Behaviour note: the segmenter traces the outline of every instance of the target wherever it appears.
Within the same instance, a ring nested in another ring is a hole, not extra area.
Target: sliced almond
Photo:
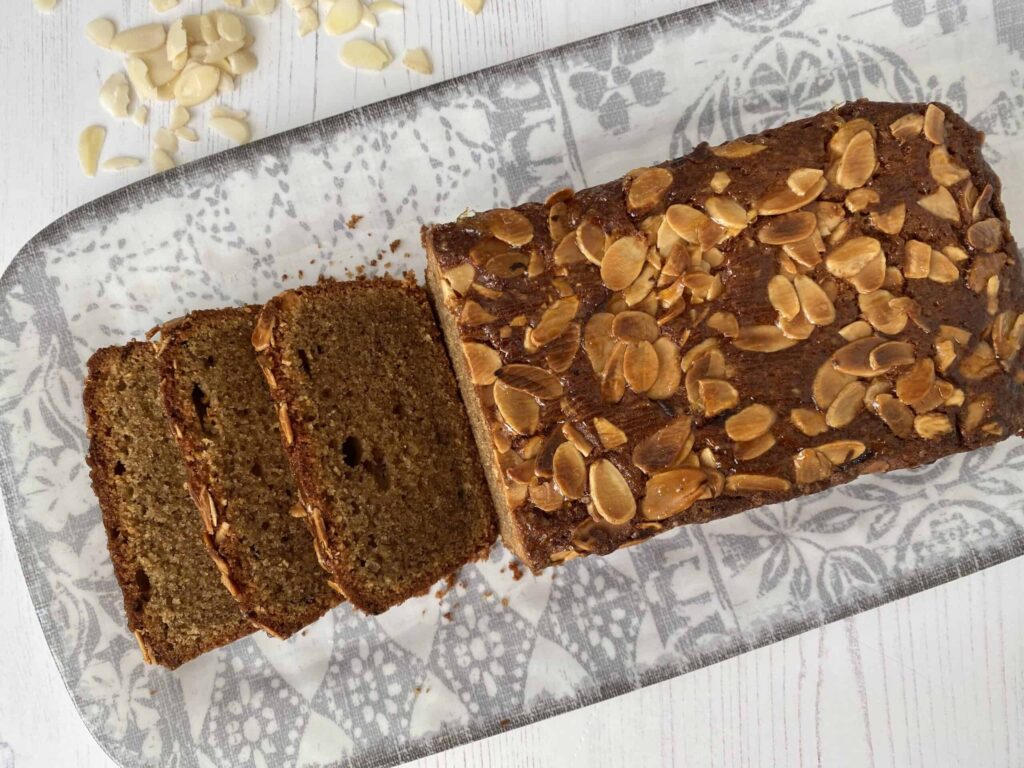
[[[746,211],[740,204],[730,197],[718,196],[712,196],[705,201],[704,206],[709,217],[721,226],[727,229],[744,229],[747,224],[747,216]]]
[[[496,373],[496,378],[508,387],[528,394],[542,400],[551,400],[560,398],[563,394],[563,388],[561,382],[554,375],[543,369],[535,366],[523,364],[511,364],[501,367]]]
[[[570,442],[564,442],[559,445],[554,454],[553,461],[553,480],[563,496],[569,499],[579,499],[586,493],[587,471],[584,458],[577,448]]]
[[[658,377],[659,365],[658,357],[652,344],[646,341],[628,344],[626,348],[623,360],[623,374],[629,387],[639,394],[643,394],[652,386]]]
[[[913,113],[909,113],[895,120],[889,127],[892,134],[898,141],[905,142],[918,136],[923,129],[924,119],[920,114]]]
[[[863,186],[870,178],[874,171],[876,164],[875,139],[871,132],[864,130],[853,136],[849,142],[839,162],[836,174],[836,180],[839,186],[845,189],[853,189]]]
[[[615,316],[609,313],[595,313],[588,321],[584,330],[584,349],[595,372],[600,373],[605,367],[607,361],[617,342],[612,334],[612,327]]]
[[[665,224],[681,238],[692,245],[698,243],[700,230],[709,219],[706,214],[689,205],[681,204],[674,204],[665,211]]]
[[[822,261],[820,254],[824,248],[823,245],[819,249],[820,237],[815,238],[813,235],[798,242],[783,244],[783,253],[800,265],[809,269],[812,269]]]
[[[570,369],[580,347],[581,332],[578,324],[572,323],[559,337],[545,346],[545,362],[554,373],[562,373]]]
[[[944,123],[945,115],[942,109],[933,103],[927,106],[923,121],[923,132],[925,136],[932,144],[942,145],[945,141],[945,127]]]
[[[739,395],[734,386],[727,381],[720,379],[699,379],[698,386],[701,400],[703,403],[705,415],[710,418],[736,406],[739,400]]]
[[[914,419],[914,430],[921,437],[928,440],[933,440],[938,439],[953,432],[953,425],[948,415],[941,413],[928,413],[919,415]]]
[[[838,393],[826,412],[825,419],[828,426],[837,429],[847,426],[854,420],[863,407],[864,396],[867,390],[865,385],[859,381],[854,381],[849,383]]]
[[[539,322],[532,332],[532,340],[539,347],[544,346],[562,335],[575,317],[579,307],[579,300],[574,296],[557,299],[548,309],[544,311]]]
[[[936,282],[943,283],[951,283],[956,282],[959,278],[959,271],[955,263],[947,256],[943,252],[932,249],[929,267],[928,278]]]
[[[850,342],[837,350],[833,355],[832,361],[837,371],[853,376],[866,377],[872,377],[880,374],[870,365],[870,353],[885,341],[881,338],[872,336]]]
[[[830,273],[837,277],[849,279],[861,272],[875,258],[882,253],[881,244],[876,238],[860,236],[849,239],[831,252],[825,259],[826,266]]]
[[[780,317],[777,322],[777,326],[786,338],[798,341],[808,339],[813,334],[815,326],[811,324],[803,314],[799,314],[791,320]]]
[[[725,429],[728,436],[736,442],[744,442],[753,440],[760,437],[769,431],[776,421],[776,414],[770,407],[760,404],[754,404],[743,409],[726,420]]]
[[[823,178],[823,171],[818,168],[810,168],[806,167],[796,169],[789,174],[787,178],[787,185],[796,195],[804,195],[818,183]]]
[[[848,341],[852,341],[870,336],[872,335],[872,326],[862,320],[857,320],[845,326],[838,331],[839,335]],[[863,294],[867,296],[872,294]]]
[[[731,182],[731,177],[726,171],[717,171],[712,177],[709,183],[709,187],[717,194],[720,194],[725,191]]]
[[[128,107],[130,99],[130,92],[129,83],[124,73],[117,72],[109,76],[101,88],[99,95],[100,104],[111,116],[119,118],[128,117]]]
[[[967,231],[967,240],[970,245],[983,253],[990,254],[999,250],[1003,244],[1004,234],[1002,222],[996,218],[988,218],[972,224]]]
[[[867,131],[873,139],[876,134],[875,125],[865,118],[856,118],[841,124],[830,140],[828,146],[829,153],[832,158],[838,160],[844,155],[851,141],[860,133]]]
[[[880,201],[880,196],[876,191],[863,187],[851,190],[847,195],[844,201],[844,204],[848,210],[855,213],[860,212]]]
[[[378,71],[382,70],[390,64],[392,59],[388,52],[370,40],[354,39],[346,42],[339,52],[339,56],[342,63],[351,68],[359,70]],[[330,30],[330,21],[332,13],[328,12],[325,28]],[[333,11],[348,0],[341,0],[330,9]],[[361,19],[362,6],[355,0],[359,9]]]
[[[692,422],[689,417],[681,416],[674,419],[665,426],[638,443],[632,452],[632,460],[635,465],[647,474],[651,475],[679,465],[689,455],[693,442]]]
[[[356,29],[363,17],[363,7],[360,0],[336,0],[330,7],[325,16],[323,24],[324,30],[329,36],[339,36]]]
[[[936,191],[919,199],[917,203],[920,207],[937,217],[958,224],[960,223],[960,216],[958,207],[954,199],[946,187],[939,186]]]
[[[806,211],[801,211],[774,217],[758,229],[757,238],[760,242],[770,245],[782,245],[803,240],[811,236],[817,226],[817,220],[814,214]]]
[[[445,281],[452,289],[456,293],[461,296],[467,295],[475,277],[475,270],[472,264],[467,263],[463,263],[446,271],[443,276]]]
[[[927,278],[930,270],[932,249],[929,244],[916,240],[908,240],[904,250],[903,273],[907,279],[920,279]]]
[[[839,393],[846,385],[855,380],[854,376],[838,370],[834,367],[831,361],[826,361],[817,370],[812,387],[812,395],[815,403],[820,409],[825,410],[832,404]]]
[[[112,42],[117,33],[116,25],[110,20],[103,18],[98,18],[89,22],[85,28],[85,35],[91,42],[100,47],[105,49],[110,48]]]
[[[707,326],[720,333],[727,338],[736,338],[739,334],[739,324],[735,315],[730,312],[717,311],[711,314],[705,322]]]
[[[789,491],[791,486],[789,482],[783,478],[769,475],[737,473],[726,477],[724,487],[726,493],[732,495],[745,495],[755,493],[783,493]]]
[[[765,145],[757,144],[743,140],[734,140],[710,149],[711,153],[716,156],[731,159],[740,159],[752,156],[766,149]]]
[[[80,165],[84,174],[88,177],[95,177],[106,136],[106,129],[98,125],[93,125],[84,129],[79,136],[77,148]]]
[[[613,450],[624,445],[628,442],[628,438],[624,431],[607,419],[599,416],[594,418],[594,428],[603,447],[608,450]]]
[[[795,408],[790,413],[790,420],[797,429],[807,436],[813,437],[827,432],[829,428],[822,413],[814,410],[803,408]]]
[[[618,239],[608,247],[601,262],[600,270],[602,280],[609,289],[615,291],[622,290],[629,286],[637,277],[640,273],[646,260],[647,248],[646,241],[642,236],[634,235],[628,235]]]
[[[647,209],[657,204],[673,182],[673,177],[671,172],[664,168],[643,168],[631,172],[629,185],[626,197],[628,207],[634,211]]]
[[[244,121],[226,117],[212,118],[207,122],[210,129],[224,136],[237,144],[244,144],[251,140],[251,131],[248,124]]]
[[[646,391],[647,397],[653,400],[665,400],[670,398],[678,391],[681,380],[680,355],[678,346],[669,338],[662,336],[655,341],[653,346],[658,362],[658,372],[654,382]]]
[[[821,178],[803,194],[797,194],[788,186],[776,186],[766,192],[757,202],[755,206],[757,213],[761,215],[779,215],[794,211],[815,200],[826,188],[828,182],[823,178]]]
[[[636,501],[625,479],[617,468],[609,460],[601,458],[594,462],[590,467],[589,474],[590,494],[596,511],[604,520],[615,525],[626,523],[636,515]]]
[[[648,263],[644,265],[640,274],[623,292],[623,297],[628,307],[639,306],[651,293],[655,285],[655,281],[657,276],[657,270],[652,264]],[[657,257],[657,250],[651,249],[647,252]]]
[[[910,343],[899,341],[889,341],[881,344],[873,349],[869,356],[869,362],[872,368],[879,371],[887,371],[896,367],[911,365],[915,362],[914,348]]]
[[[689,349],[681,358],[681,368],[684,372],[689,370],[702,358],[718,351],[719,340],[715,338],[709,338],[702,341]]]
[[[913,433],[914,415],[912,409],[890,394],[884,393],[875,396],[872,405],[874,412],[883,420],[893,433],[902,438],[907,438]]]
[[[850,284],[860,293],[865,293],[880,289],[885,283],[888,271],[884,253],[878,252],[861,271],[849,279]]]
[[[778,327],[771,325],[756,325],[741,327],[738,335],[733,341],[733,345],[742,350],[752,352],[773,353],[787,349],[795,345],[797,341],[787,337]]]
[[[814,448],[808,448],[799,451],[793,459],[795,481],[800,485],[808,485],[828,479],[833,471],[833,464],[825,454]]]
[[[554,512],[564,507],[565,499],[553,483],[548,482],[534,481],[529,486],[529,499],[535,506],[544,511],[549,512]]]
[[[929,358],[920,358],[912,368],[899,376],[896,381],[896,393],[899,399],[905,404],[913,407],[928,395],[935,383],[935,373],[933,361]]]
[[[889,291],[882,289],[858,295],[858,303],[861,311],[866,320],[877,330],[888,335],[895,335],[901,333],[906,326],[908,319],[907,313],[901,309],[899,304],[893,304],[894,298]]]
[[[120,53],[131,54],[141,53],[155,50],[163,46],[166,39],[166,31],[164,25],[160,23],[151,23],[118,32],[110,41],[109,48]]]
[[[970,177],[970,171],[956,163],[950,156],[945,146],[935,146],[929,154],[929,170],[933,179],[940,184],[947,187],[952,186],[961,181]]]
[[[581,251],[588,260],[597,265],[601,264],[607,245],[607,237],[603,229],[593,221],[585,220],[576,228],[576,241]]]
[[[958,367],[959,373],[969,381],[981,381],[999,372],[1000,368],[995,356],[995,352],[989,344],[983,341],[979,341],[967,356],[962,359]]]
[[[118,156],[109,159],[103,162],[100,167],[103,171],[112,172],[116,172],[140,166],[142,161],[139,158],[127,156]]]
[[[469,370],[471,379],[474,384],[484,386],[494,383],[498,369],[502,366],[501,358],[497,351],[485,344],[476,342],[463,342],[462,347]]]
[[[899,203],[884,211],[874,211],[869,214],[869,219],[874,227],[883,232],[890,235],[896,235],[901,232],[905,221],[906,207],[904,203]]]
[[[648,314],[637,311],[626,311],[616,315],[612,324],[612,332],[620,341],[637,342],[643,341],[652,342],[658,338],[660,331],[654,319]]]
[[[221,71],[212,65],[200,64],[189,64],[182,72],[180,76],[174,83],[174,96],[178,104],[185,107],[195,106],[208,100],[216,91],[220,81]]]
[[[433,66],[427,51],[422,47],[417,47],[406,51],[402,58],[402,64],[409,70],[424,75],[431,75],[433,72]]]
[[[708,476],[705,470],[697,468],[679,468],[657,474],[650,478],[647,482],[641,508],[641,516],[646,520],[663,520],[687,510],[697,501],[706,496]]]
[[[809,322],[818,326],[828,325],[835,321],[836,311],[832,301],[822,288],[812,279],[804,275],[797,275],[794,279],[794,285],[804,315]]]
[[[522,435],[530,435],[536,432],[539,425],[540,410],[536,399],[531,395],[511,387],[499,380],[495,382],[493,392],[495,405],[504,422],[516,433]]]

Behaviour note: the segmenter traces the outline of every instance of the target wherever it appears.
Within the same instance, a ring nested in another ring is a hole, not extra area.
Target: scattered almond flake
[[[110,49],[123,53],[134,54],[152,51],[164,45],[166,40],[166,31],[162,23],[153,23],[120,31],[115,35],[110,44]]]
[[[159,128],[154,135],[153,140],[154,147],[161,149],[171,154],[178,152],[178,141],[176,135],[166,128]]]
[[[150,0],[150,4],[155,11],[159,13],[166,12],[178,6],[181,0]]]
[[[198,65],[193,63],[186,67],[174,86],[174,95],[179,105],[187,107],[195,106],[208,100],[216,91],[221,80],[222,71],[211,65],[202,64]]]
[[[171,24],[168,30],[165,45],[167,58],[173,63],[177,63],[180,59],[182,69],[184,66],[184,62],[187,61],[188,49],[187,33],[184,27],[183,20],[179,19]]]
[[[248,15],[255,16],[265,16],[273,13],[277,6],[277,0],[253,0],[252,5],[244,8],[238,7]]]
[[[303,37],[317,30],[320,25],[320,20],[316,9],[309,7],[304,7],[296,10],[298,22],[298,36]]]
[[[154,148],[151,154],[151,164],[153,172],[160,173],[171,169],[175,167],[174,159],[165,150],[158,148]]]
[[[221,105],[216,105],[211,112],[211,116],[215,118],[222,117],[227,117],[239,120],[246,120],[248,116],[247,112],[232,109]]]
[[[432,63],[425,49],[421,47],[407,50],[403,57],[402,62],[405,67],[410,70],[425,75],[431,75],[433,71]]]
[[[461,3],[466,10],[475,15],[480,14],[484,5],[484,0],[460,0]]]
[[[226,60],[228,69],[233,76],[241,76],[255,70],[257,63],[256,55],[246,48],[229,55]]]
[[[155,99],[157,96],[156,88],[150,79],[147,63],[136,57],[128,57],[125,62],[125,66],[128,78],[140,98],[151,99]]]
[[[371,29],[376,29],[380,25],[376,16],[369,7],[363,6],[362,11],[361,24]]]
[[[191,115],[188,109],[179,105],[173,108],[168,124],[168,128],[172,130],[176,130],[185,126],[191,121]]]
[[[118,118],[127,117],[130,98],[130,91],[128,79],[123,72],[117,72],[109,76],[100,90],[99,99],[101,106],[112,116]]]
[[[174,135],[179,139],[191,142],[197,142],[199,137],[196,131],[190,127],[179,127],[174,130]]]
[[[243,144],[248,142],[251,138],[251,131],[248,124],[242,120],[231,117],[214,117],[208,122],[209,128],[233,141],[237,144]]]
[[[363,6],[360,0],[337,0],[327,11],[323,24],[325,32],[331,36],[338,36],[354,30],[360,23],[363,17]]]
[[[390,12],[403,13],[405,8],[400,4],[391,0],[375,0],[369,4],[370,10],[376,15],[378,16],[383,13],[388,13]]]
[[[117,32],[116,25],[110,20],[103,18],[97,18],[87,24],[85,28],[86,37],[93,43],[101,48],[108,49]]]
[[[224,94],[233,92],[235,88],[235,85],[233,76],[227,72],[222,71],[220,77],[217,89],[218,93]]]
[[[244,42],[247,32],[244,24],[241,18],[229,12],[220,11],[215,13],[215,21],[217,33],[224,40],[235,42]]]
[[[34,0],[35,8],[39,11],[45,13],[49,13],[53,11],[57,3],[57,0]]]
[[[132,115],[132,119],[135,124],[140,127],[146,125],[148,121],[148,116],[149,112],[148,107],[139,105]]]
[[[391,58],[387,52],[377,45],[370,41],[362,39],[355,39],[347,42],[340,51],[340,58],[343,63],[351,68],[378,71],[382,70],[390,64]]]
[[[86,176],[91,177],[95,176],[106,135],[106,128],[96,125],[91,125],[84,129],[78,138],[78,153],[81,166]]]
[[[138,158],[127,156],[117,156],[104,161],[100,167],[104,172],[116,172],[140,166],[142,161]]]

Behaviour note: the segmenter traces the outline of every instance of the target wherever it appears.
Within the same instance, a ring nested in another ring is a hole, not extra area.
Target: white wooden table
[[[615,766],[665,765],[996,766],[1024,766],[1024,558],[642,691],[425,759],[418,766]],[[394,66],[383,75],[355,75],[337,63],[338,39],[296,38],[291,10],[284,6],[268,21],[255,21],[260,68],[244,80],[231,102],[250,111],[256,136],[263,136],[450,77],[693,5],[685,0],[490,0],[482,16],[471,17],[453,0],[406,0],[405,15],[384,17],[381,32],[395,51],[424,44],[432,55],[436,75],[426,79]],[[146,0],[64,0],[54,16],[38,16],[28,0],[5,0],[0,69],[5,87],[0,122],[0,271],[34,232],[72,208],[144,175],[146,169],[88,179],[81,176],[73,147],[79,129],[94,121],[112,125],[95,100],[99,84],[120,62],[83,41],[82,28],[93,17],[104,14],[127,25],[152,18]],[[0,768],[35,766],[107,767],[111,764],[80,721],[51,660],[24,585],[7,524],[0,525]],[[108,137],[109,149],[146,158],[150,133],[166,116],[155,110],[150,129],[121,125]],[[196,146],[185,145],[180,155],[184,162],[226,147],[226,140],[204,137]],[[208,9],[221,3],[183,0],[181,9]]]

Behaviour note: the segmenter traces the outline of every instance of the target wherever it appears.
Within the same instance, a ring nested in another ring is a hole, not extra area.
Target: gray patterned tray
[[[465,205],[518,203],[567,184],[579,188],[692,148],[778,124],[854,97],[949,102],[988,134],[987,154],[1004,180],[1011,213],[1024,201],[1020,16],[1009,1],[913,0],[852,13],[824,0],[730,2],[680,14],[437,86],[232,151],[142,182],[80,209],[47,228],[22,250],[0,283],[0,483],[28,587],[56,662],[87,726],[115,760],[124,765],[388,765],[623,693],[1016,556],[1024,551],[1024,443],[1018,439],[914,471],[871,477],[813,497],[686,529],[603,559],[589,558],[536,578],[515,579],[503,551],[466,571],[447,596],[416,599],[376,619],[342,607],[287,643],[254,636],[171,672],[146,667],[126,630],[96,506],[88,486],[80,395],[86,358],[95,347],[119,342],[187,309],[264,300],[288,285],[365,266],[422,269],[416,242],[422,222],[454,217]],[[343,224],[353,212],[367,216],[355,231]],[[404,241],[396,258],[386,248],[396,236]]]

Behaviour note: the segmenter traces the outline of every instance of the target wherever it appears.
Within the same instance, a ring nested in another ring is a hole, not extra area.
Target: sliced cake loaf
[[[88,457],[93,487],[98,497],[116,577],[123,592],[128,628],[134,632],[146,661],[174,668],[204,652],[249,634],[253,630],[224,586],[203,544],[202,529],[185,488],[185,471],[178,448],[171,437],[160,400],[156,356],[149,344],[134,342],[126,346],[101,349],[90,358],[84,398],[90,444]]]
[[[164,406],[185,459],[191,495],[201,513],[207,543],[212,556],[226,572],[225,582],[251,621],[273,635],[285,638],[320,617],[342,599],[327,583],[327,576],[318,564],[305,523],[288,513],[296,501],[295,488],[280,439],[277,414],[249,341],[260,307],[240,307],[196,312],[162,327],[159,348],[160,375]]]
[[[496,536],[492,503],[467,420],[425,291],[412,283],[385,279],[347,283],[329,281],[284,293],[265,305],[252,338],[277,405],[282,435],[321,562],[339,589],[356,607],[373,614],[429,589],[433,583],[488,551]]]

